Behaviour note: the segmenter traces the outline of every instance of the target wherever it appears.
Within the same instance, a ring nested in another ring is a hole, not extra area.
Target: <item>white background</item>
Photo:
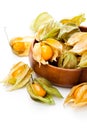
[[[64,99],[60,100],[55,98],[56,105],[51,106],[49,105],[41,104],[33,101],[30,97],[25,89],[18,90],[13,92],[8,92],[6,87],[1,84],[0,85],[0,130],[48,130],[58,130],[56,129],[65,130],[75,130],[73,129],[82,130],[87,129],[87,107],[79,108],[75,109],[68,106],[64,107],[63,105]],[[22,36],[31,35],[29,28],[31,21],[40,13],[44,11],[46,11],[50,13],[56,20],[60,20],[62,18],[72,17],[81,13],[85,13],[86,18],[87,16],[87,2],[82,0],[78,1],[74,0],[25,0],[0,0],[0,80],[2,80],[8,73],[13,64],[17,63],[19,61],[24,61],[24,62],[29,64],[29,60],[28,57],[22,58],[20,58],[14,55],[11,50],[8,43],[8,39],[12,38],[12,37],[17,36]],[[65,98],[68,93],[69,93],[70,89],[57,87],[58,88]],[[4,32],[7,32],[8,36],[7,40],[6,33]],[[87,20],[84,24],[85,25],[87,24]]]

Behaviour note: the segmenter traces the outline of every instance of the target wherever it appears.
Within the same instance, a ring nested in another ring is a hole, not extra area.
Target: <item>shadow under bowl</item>
[[[33,51],[32,53],[33,47],[33,43],[30,48],[29,57],[30,64],[33,69],[37,75],[41,76],[47,79],[53,83],[53,84],[58,86],[63,87],[71,88],[73,86],[83,82],[87,82],[87,71],[86,67],[85,69],[66,69],[58,67],[56,67],[52,65],[48,64],[49,65],[45,65],[41,64],[39,67],[39,63],[33,59]],[[87,28],[86,27],[82,27],[82,26],[80,27],[81,31],[86,32],[87,32]]]

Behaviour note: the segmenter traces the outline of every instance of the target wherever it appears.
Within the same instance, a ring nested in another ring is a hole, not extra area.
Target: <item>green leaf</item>
[[[77,65],[81,68],[86,68],[87,66],[87,52],[85,52],[84,54],[83,52],[82,58],[81,56],[80,63]]]

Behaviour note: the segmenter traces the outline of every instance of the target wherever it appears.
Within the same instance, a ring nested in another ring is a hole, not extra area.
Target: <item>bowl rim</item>
[[[71,69],[67,68],[59,67],[49,64],[44,64],[40,63],[42,64],[40,65],[39,64],[33,57],[32,55],[32,57],[33,61],[37,63],[38,65],[39,66],[48,66],[48,67],[60,70],[67,71],[72,71],[70,72],[77,71],[81,71],[83,69],[81,68],[73,68],[75,69],[69,68]],[[38,42],[34,42],[33,44],[32,42],[31,49],[32,51],[33,49],[34,44],[36,44],[37,43],[38,45]]]
[[[71,69],[65,68],[54,66],[50,64],[48,64],[46,65],[52,68],[59,69],[57,70],[62,70],[67,71],[65,70],[70,71],[81,71],[83,69],[79,68]],[[38,63],[37,60],[36,62]]]
[[[71,69],[67,68],[59,67],[49,64],[44,64],[46,65],[42,64],[40,65],[43,66],[47,66],[55,69],[67,71],[72,71],[70,72],[77,71],[81,71],[87,69],[87,68],[72,68],[74,69],[70,68]],[[87,26],[82,25],[78,27],[81,28],[79,29],[83,32],[87,32]],[[35,43],[38,43],[37,39],[36,41],[35,39],[31,46],[31,50],[32,50]],[[33,55],[32,57],[35,62],[37,62],[38,66],[39,64],[33,57]]]

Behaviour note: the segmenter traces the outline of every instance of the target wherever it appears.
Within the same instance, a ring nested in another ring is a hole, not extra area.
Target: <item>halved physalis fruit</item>
[[[85,82],[78,85],[74,86],[73,87],[70,92],[66,98],[64,103],[67,104],[67,103],[71,103],[73,107],[74,106],[82,106],[87,105],[87,82]]]
[[[12,50],[16,55],[21,56],[28,56],[30,47],[33,42],[34,42],[35,38],[32,36],[27,36],[25,37],[17,37],[10,40],[10,43],[9,43],[12,49]]]
[[[29,65],[24,63],[24,62],[19,62],[13,66],[10,71],[6,78],[3,80],[4,85],[9,86],[11,86],[10,90],[13,90],[21,88],[25,86],[26,84],[27,83],[28,83],[31,77],[32,72],[33,72],[32,68],[28,66]]]

